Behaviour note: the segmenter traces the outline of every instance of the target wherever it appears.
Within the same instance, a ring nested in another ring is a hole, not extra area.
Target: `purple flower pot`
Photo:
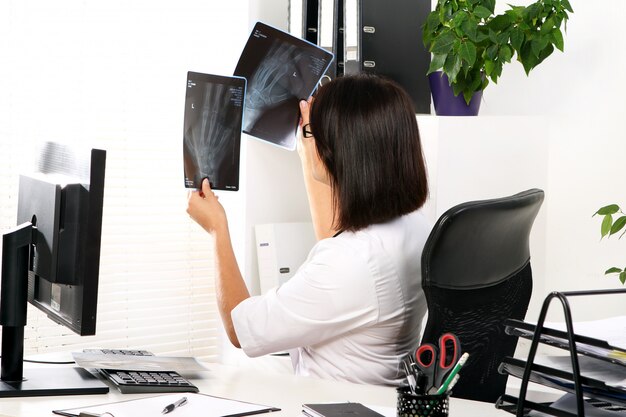
[[[474,116],[478,115],[480,104],[482,97],[482,90],[474,93],[469,105],[465,101],[463,95],[454,96],[452,87],[449,84],[448,77],[441,70],[428,75],[434,105],[436,114],[442,116]]]

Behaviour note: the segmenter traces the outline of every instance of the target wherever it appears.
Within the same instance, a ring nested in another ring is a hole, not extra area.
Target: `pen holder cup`
[[[433,395],[416,395],[412,393],[408,387],[401,387],[397,389],[397,417],[447,417],[449,414],[449,394]]]

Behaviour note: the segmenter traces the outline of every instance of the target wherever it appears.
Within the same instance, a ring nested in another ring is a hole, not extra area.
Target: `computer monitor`
[[[20,175],[18,199],[17,227],[3,235],[2,258],[2,277],[0,299],[0,323],[2,327],[2,344],[0,397],[85,394],[106,393],[109,388],[93,374],[80,368],[23,369],[24,329],[26,323],[27,301],[46,313],[49,318],[80,335],[94,335],[96,330],[96,316],[100,254],[106,151],[95,149],[83,149],[48,142],[41,151],[36,173]]]

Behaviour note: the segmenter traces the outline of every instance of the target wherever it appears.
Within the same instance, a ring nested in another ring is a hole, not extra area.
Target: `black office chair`
[[[508,197],[463,203],[448,210],[437,221],[426,242],[422,257],[422,283],[428,306],[428,318],[422,341],[436,344],[440,335],[446,332],[453,332],[460,338],[462,351],[469,352],[470,356],[452,393],[456,397],[494,403],[505,390],[507,376],[499,374],[497,369],[503,357],[513,356],[518,338],[504,334],[503,321],[508,318],[524,319],[532,291],[532,279],[529,249],[529,235],[536,216],[544,199],[544,191],[537,189],[531,189]]]

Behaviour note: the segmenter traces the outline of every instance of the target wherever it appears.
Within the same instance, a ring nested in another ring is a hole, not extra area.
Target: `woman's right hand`
[[[303,127],[310,123],[310,106],[313,100],[311,97],[308,101],[303,100],[299,102],[301,116],[297,147],[301,161],[303,172],[305,185],[307,192],[316,238],[319,240],[333,236],[336,232],[333,226],[334,217],[333,212],[332,191],[330,184],[329,176],[322,162],[319,157],[314,137],[305,138],[303,134]]]
[[[223,207],[210,187],[209,180],[204,178],[201,185],[201,190],[194,191],[189,193],[187,212],[193,220],[209,233],[213,235],[217,232],[226,231],[228,227],[226,214]]]
[[[309,125],[310,121],[310,105],[313,99],[312,97],[307,100],[301,100],[299,103],[301,117],[298,131],[297,150],[302,162],[306,166],[310,166],[311,151],[316,152],[315,145],[313,137],[305,138],[303,134],[303,130],[305,126]]]
[[[304,133],[305,127],[310,133],[310,107],[313,100],[312,97],[307,100],[301,100],[299,104],[301,116],[298,132],[297,150],[300,157],[305,176],[309,176],[315,180],[326,185],[330,185],[329,175],[324,165],[319,156],[314,136],[305,137]]]

